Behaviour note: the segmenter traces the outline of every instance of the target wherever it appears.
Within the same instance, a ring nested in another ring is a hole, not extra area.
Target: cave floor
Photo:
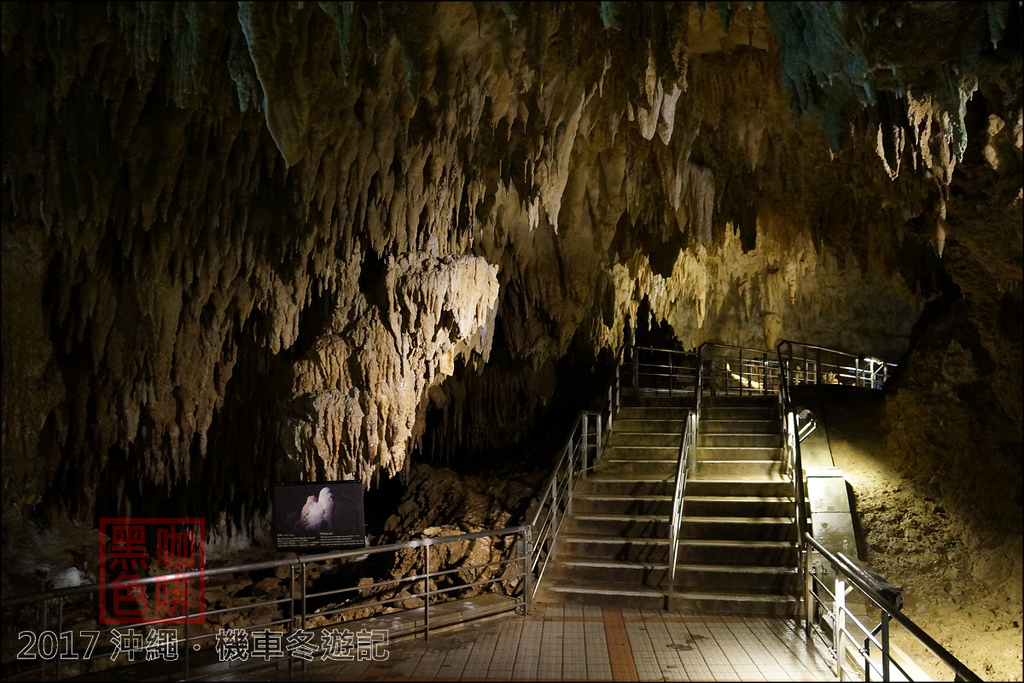
[[[827,650],[816,638],[808,644],[795,619],[748,616],[693,616],[676,612],[568,604],[539,604],[529,618],[508,614],[434,633],[425,641],[422,636],[399,639],[386,645],[387,658],[376,661],[281,663],[263,668],[221,672],[217,680],[260,680],[281,679],[311,681],[386,680],[834,680]]]

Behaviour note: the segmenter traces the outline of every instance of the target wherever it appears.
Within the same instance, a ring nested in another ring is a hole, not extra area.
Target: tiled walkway
[[[647,680],[834,680],[827,651],[818,643],[806,643],[802,631],[791,618],[687,616],[679,613],[576,605],[541,605],[529,618],[507,615],[431,634],[429,641],[421,637],[398,639],[387,646],[388,657],[385,661],[316,662],[277,672],[282,677],[308,681],[383,680]]]

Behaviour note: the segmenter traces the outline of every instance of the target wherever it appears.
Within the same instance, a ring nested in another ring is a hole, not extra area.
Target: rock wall
[[[247,529],[268,504],[269,483],[280,479],[353,478],[367,482],[405,470],[423,433],[428,406],[451,407],[459,425],[438,442],[457,449],[467,430],[487,434],[521,421],[553,396],[551,364],[577,351],[617,351],[644,295],[687,346],[709,339],[764,347],[786,337],[890,356],[906,350],[916,318],[953,268],[947,258],[958,164],[976,136],[967,112],[983,105],[994,117],[986,148],[997,176],[1020,184],[1020,23],[1017,5],[728,3],[671,5],[482,3],[245,3],[3,4],[3,22],[3,476],[3,514],[78,517],[186,510]],[[1016,238],[1002,281],[1020,284],[1019,229]],[[987,178],[964,180],[982,192]]]

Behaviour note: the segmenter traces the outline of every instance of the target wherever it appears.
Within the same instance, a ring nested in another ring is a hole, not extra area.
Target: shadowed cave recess
[[[355,479],[366,485],[371,528],[396,511],[405,484],[433,475],[513,478],[527,488],[540,484],[576,412],[599,400],[620,351],[635,340],[690,349],[708,340],[772,350],[784,338],[899,361],[901,370],[870,411],[882,450],[895,471],[957,519],[975,590],[1001,606],[976,610],[977,628],[1002,629],[1018,643],[1008,669],[977,670],[1020,680],[1022,371],[1022,112],[1021,3],[347,3],[4,3],[2,7],[2,477],[4,590],[44,562],[95,576],[96,521],[107,516],[204,516],[213,552],[265,545],[275,482]],[[927,572],[892,560],[904,550],[879,541],[867,557],[897,584],[928,583]],[[525,511],[510,503],[502,520],[517,524]]]

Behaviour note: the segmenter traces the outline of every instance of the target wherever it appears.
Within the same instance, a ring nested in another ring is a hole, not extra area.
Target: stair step
[[[628,418],[619,416],[614,419],[613,431],[618,429],[631,432],[658,433],[670,433],[681,434],[686,424],[685,416],[677,419],[664,417],[660,418]]]
[[[633,407],[620,407],[615,419],[616,421],[624,419],[667,419],[671,420],[680,419],[685,419],[689,409],[685,407],[673,406],[637,406]]]
[[[649,514],[627,514],[575,513],[571,516],[575,519],[580,520],[615,522],[623,521],[664,522],[669,521],[669,516],[665,515]]]
[[[738,574],[793,575],[798,575],[797,567],[783,566],[743,565],[677,564],[677,571]]]
[[[725,433],[701,433],[698,438],[698,448],[709,447],[746,447],[781,448],[783,444],[783,436],[781,432],[763,433],[723,432]]]
[[[698,462],[709,460],[735,460],[739,461],[760,460],[781,460],[782,447],[734,446],[699,446],[697,450]]]
[[[634,396],[628,393],[623,393],[621,399],[620,410],[636,408],[668,408],[678,410],[684,410],[692,407],[693,403],[692,399],[680,396]]]
[[[684,510],[686,515],[707,516],[737,514],[754,517],[759,516],[767,517],[776,516],[784,516],[794,513],[795,505],[793,497],[774,496],[700,496],[687,494],[684,501]]]
[[[567,532],[557,540],[563,542],[580,544],[654,546],[667,546],[671,543],[668,538],[662,537],[657,538],[641,537],[625,537],[613,535],[575,532]]]
[[[678,464],[674,461],[666,461],[644,460],[632,460],[603,463],[599,466],[598,473],[611,476],[638,474],[649,474],[659,477],[668,482],[669,486],[673,487]]]
[[[557,561],[560,566],[572,567],[627,569],[633,571],[640,571],[663,570],[668,569],[668,563],[634,561],[612,560],[583,557],[559,556]]]
[[[793,595],[747,592],[729,592],[725,591],[713,592],[705,592],[684,592],[676,593],[676,596],[684,599],[697,600],[717,600],[740,601],[773,602],[780,602],[787,603],[799,601],[799,596]]]
[[[665,603],[666,595],[664,591],[648,587],[619,584],[611,582],[582,585],[574,583],[563,583],[554,581],[545,589],[556,596],[562,602],[584,603],[592,605],[634,607],[641,609],[662,609]]]
[[[634,473],[618,475],[606,474],[594,474],[578,481],[576,488],[576,495],[609,496],[607,495],[624,496],[673,495],[675,487],[675,471],[668,474],[657,476],[649,474],[641,475]]]
[[[676,444],[657,446],[638,444],[609,445],[604,452],[603,459],[608,459],[612,457],[626,455],[633,456],[649,454],[658,457],[662,457],[669,456],[672,460],[681,448],[677,442]]]
[[[794,541],[766,540],[680,539],[679,544],[679,561],[684,564],[787,566],[796,566],[799,551]]]
[[[581,556],[565,556],[559,555],[550,571],[551,578],[561,583],[574,583],[584,585],[596,583],[609,582],[632,586],[642,586],[660,589],[667,583],[669,570],[667,562],[626,561],[613,558],[597,558]]]
[[[681,522],[688,523],[702,523],[752,525],[764,525],[791,524],[795,523],[795,519],[791,517],[757,517],[729,516],[684,516]]]
[[[614,594],[628,596],[644,597],[656,595],[664,599],[664,592],[652,588],[640,586],[633,586],[611,582],[604,582],[599,585],[559,586],[552,587],[553,590],[564,592],[573,592]]]
[[[727,477],[741,479],[759,479],[773,476],[781,476],[782,464],[779,460],[698,460],[696,469],[699,476],[718,478]]]
[[[773,408],[749,407],[709,407],[701,409],[701,421],[708,420],[767,421],[779,422]]]
[[[694,495],[687,494],[685,498],[686,502],[717,503],[750,504],[754,503],[781,504],[794,504],[794,497],[786,496],[748,496],[744,495],[728,496]]]
[[[715,477],[694,475],[687,479],[686,498],[705,496],[718,497],[726,497],[741,496],[746,497],[761,496],[787,497],[793,495],[793,484],[791,479],[780,477],[760,480],[740,479],[725,477]]]
[[[620,515],[580,514],[575,513],[566,519],[568,524],[567,532],[577,534],[613,534],[618,536],[620,540],[638,537],[668,537],[670,530],[670,517],[666,515]]]
[[[776,571],[759,571],[765,568],[749,566],[734,572],[734,567],[719,567],[696,565],[679,565],[677,569],[675,580],[675,590],[685,592],[716,591],[723,590],[786,595],[798,594],[801,588],[800,577],[795,568],[771,567],[767,568]],[[653,575],[652,580],[657,580],[657,575]],[[650,584],[659,587],[663,584]]]
[[[756,395],[736,396],[732,395],[726,396],[714,396],[704,395],[702,398],[702,406],[709,407],[736,407],[759,406],[770,406],[775,407],[778,403],[778,398],[773,394],[768,396],[760,395]]]
[[[707,614],[738,614],[772,616],[792,616],[798,613],[801,601],[798,595],[717,590],[715,591],[685,591],[673,593],[673,608],[685,612],[689,611]]]
[[[559,555],[564,553],[576,557],[581,557],[610,560],[635,561],[654,563],[666,563],[669,559],[669,538],[627,538],[595,534],[568,533],[558,539]]]
[[[717,517],[701,518],[683,517],[679,532],[681,539],[738,540],[768,540],[797,541],[798,531],[794,520],[790,518],[721,518]]]
[[[640,496],[618,495],[604,496],[592,494],[574,495],[573,508],[576,513],[615,514],[635,514],[670,515],[673,496],[669,495],[648,495]]]
[[[700,434],[736,433],[781,434],[781,425],[779,420],[753,419],[736,420],[728,419],[708,419],[702,416],[698,428]]]
[[[680,431],[670,432],[655,432],[629,431],[614,429],[605,444],[609,448],[617,446],[656,446],[671,447],[678,449],[682,438]]]

